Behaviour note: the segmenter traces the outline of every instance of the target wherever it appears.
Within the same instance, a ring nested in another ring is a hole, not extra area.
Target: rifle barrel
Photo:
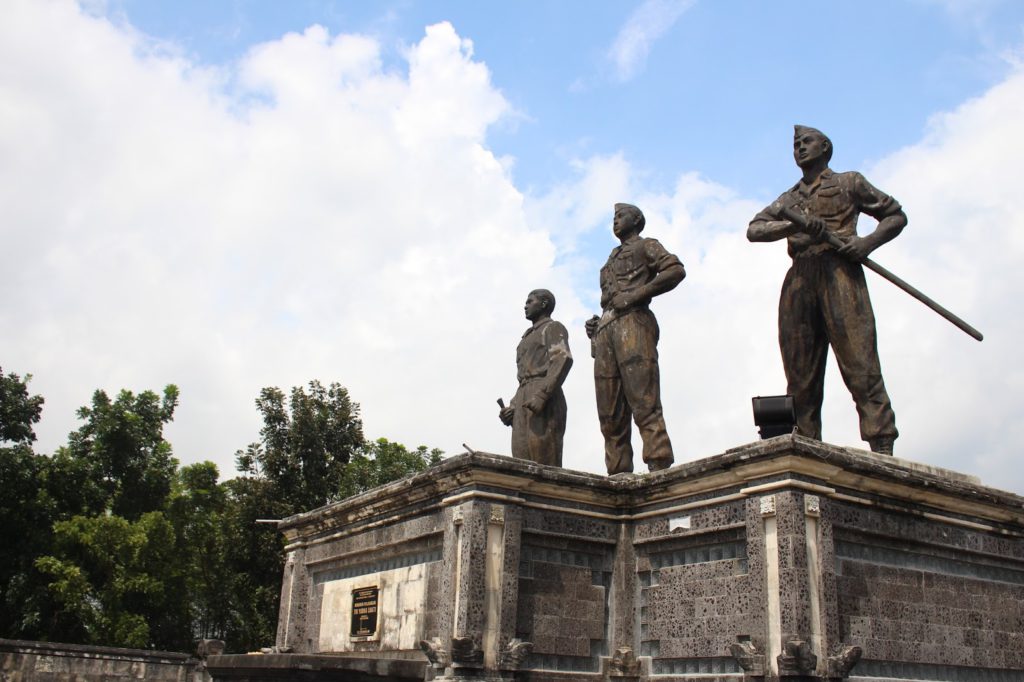
[[[865,258],[862,262],[864,266],[878,274],[921,302],[976,340],[982,341],[984,337],[980,331],[904,280],[869,258]],[[784,218],[802,227],[807,225],[806,217],[792,208],[784,208],[782,212]],[[839,237],[832,233],[826,231],[825,236],[827,242],[837,249],[843,247],[844,243]]]

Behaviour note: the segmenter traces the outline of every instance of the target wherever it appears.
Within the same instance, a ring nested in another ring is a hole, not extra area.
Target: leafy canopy
[[[178,388],[169,384],[162,393],[120,391],[113,400],[101,389],[77,414],[83,422],[51,458],[33,453],[31,446],[44,399],[29,394],[26,377],[0,374],[0,519],[0,623],[0,636],[188,651],[196,638],[224,638],[230,651],[248,651],[274,641],[283,564],[283,539],[274,526],[256,520],[284,518],[416,473],[440,461],[442,452],[421,446],[412,451],[387,439],[365,442],[358,407],[343,386],[313,381],[286,394],[276,387],[263,388],[255,404],[264,419],[259,440],[236,454],[240,476],[220,483],[217,467],[208,461],[180,468],[163,433],[178,403]]]
[[[325,388],[318,380],[308,383],[308,391],[294,386],[287,400],[284,393],[277,387],[264,388],[255,403],[263,418],[261,440],[236,453],[237,468],[243,474],[267,481],[281,500],[289,506],[288,514],[318,507],[338,498],[338,492],[345,466],[364,442],[358,404],[350,399],[347,389],[335,382]]]
[[[83,486],[93,486],[92,499],[83,500],[83,511],[89,513],[109,512],[130,520],[139,519],[144,513],[161,509],[169,493],[177,466],[170,445],[163,437],[163,427],[172,420],[179,394],[176,386],[168,384],[161,397],[149,390],[136,395],[123,389],[113,401],[102,389],[94,392],[91,405],[78,409],[78,416],[86,422],[69,436],[68,445],[56,453],[66,474]]]
[[[31,379],[31,374],[26,374],[23,380],[15,373],[5,374],[0,366],[0,443],[28,444],[35,441],[36,437],[32,425],[39,421],[44,400],[40,395],[30,396],[28,390],[28,384]]]

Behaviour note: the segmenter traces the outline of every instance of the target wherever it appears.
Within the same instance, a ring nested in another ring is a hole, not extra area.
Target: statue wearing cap
[[[799,434],[820,440],[822,434],[821,413],[827,352],[830,344],[845,382],[852,395],[859,415],[861,436],[875,452],[892,454],[894,441],[898,435],[893,411],[882,377],[877,349],[875,321],[861,263],[876,248],[898,236],[908,221],[898,201],[872,186],[859,172],[837,173],[828,168],[833,149],[831,140],[817,129],[795,125],[793,154],[803,178],[752,219],[746,235],[750,241],[775,241],[785,238],[793,263],[784,281],[779,304],[779,340],[789,392],[794,398]],[[862,237],[857,234],[857,221],[861,212],[878,220],[876,230]],[[826,240],[831,233],[844,245],[837,248]]]
[[[592,317],[586,324],[587,336],[591,337],[598,415],[605,442],[606,465],[609,475],[633,471],[630,419],[636,422],[643,442],[642,458],[652,472],[667,468],[675,461],[662,410],[657,347],[659,327],[650,307],[652,298],[675,288],[686,276],[680,260],[654,239],[639,237],[646,223],[643,214],[636,206],[619,203],[614,206],[613,232],[622,244],[612,251],[600,274],[602,315]]]

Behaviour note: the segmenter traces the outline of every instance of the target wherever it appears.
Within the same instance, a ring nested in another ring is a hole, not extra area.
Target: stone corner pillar
[[[444,550],[448,603],[452,604],[451,613],[441,621],[446,632],[442,640],[449,642],[447,667],[438,679],[502,678],[511,676],[529,654],[532,644],[515,639],[517,593],[522,521],[522,510],[513,499],[501,502],[475,498],[452,507],[446,532]]]
[[[613,560],[609,618],[610,624],[610,647],[609,666],[610,674],[631,677],[634,670],[638,675],[640,668],[635,653],[639,650],[640,638],[637,626],[638,622],[639,592],[636,551],[633,542],[633,524],[621,522]]]
[[[309,599],[310,577],[305,565],[305,549],[297,548],[287,552],[283,574],[276,641],[275,648],[280,651],[291,651],[305,653],[314,653],[313,648],[306,638],[307,625],[306,621]]]

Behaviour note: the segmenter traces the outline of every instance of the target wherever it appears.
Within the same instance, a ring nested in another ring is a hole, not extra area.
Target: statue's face
[[[636,217],[634,212],[629,209],[616,209],[613,218],[613,232],[617,238],[621,238],[630,232],[636,230]]]
[[[545,309],[545,304],[542,298],[531,292],[526,300],[524,307],[525,316],[528,320],[533,321],[537,320],[543,313]]]
[[[819,161],[828,150],[828,143],[821,135],[814,133],[806,133],[794,138],[794,159],[797,165],[803,168]]]

